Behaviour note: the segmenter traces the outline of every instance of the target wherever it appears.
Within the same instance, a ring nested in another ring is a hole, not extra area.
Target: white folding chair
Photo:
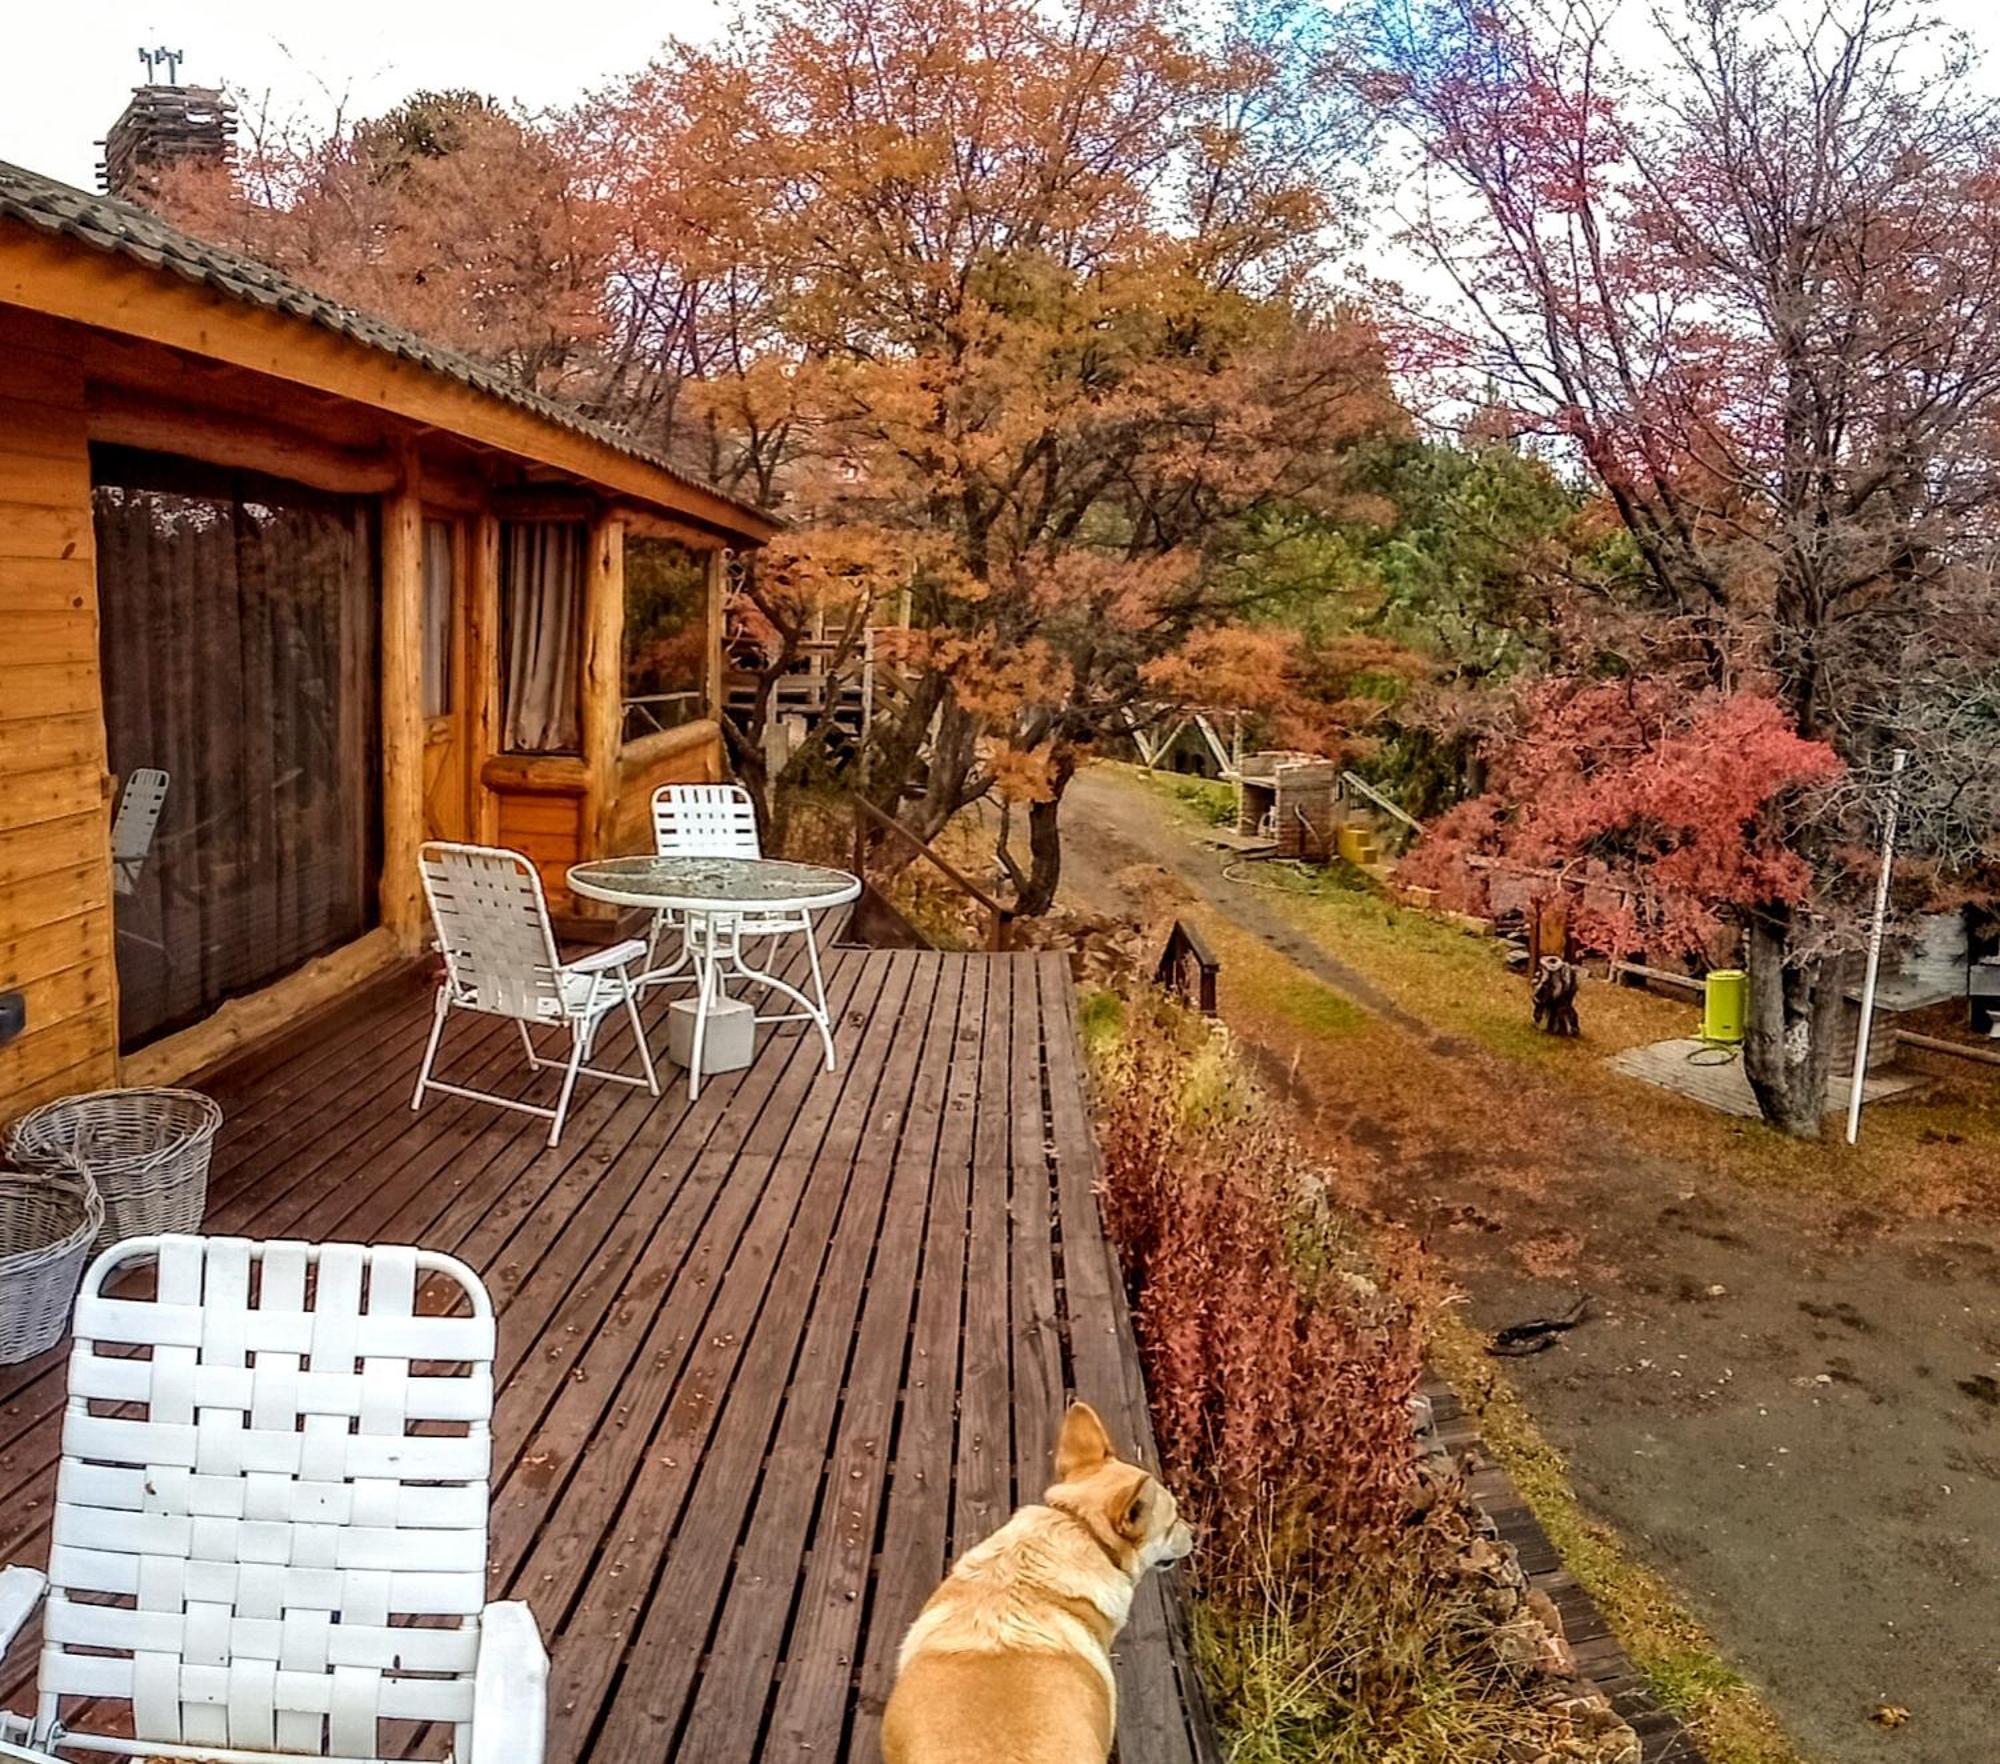
[[[756,1014],[757,1023],[812,1021],[827,1044],[827,1070],[834,1066],[824,983],[812,915],[806,911],[701,915],[702,923],[691,928],[679,912],[669,909],[656,913],[648,949],[648,985],[679,981],[700,985],[700,976],[690,964],[689,935],[703,941],[716,961],[743,978],[799,999],[802,1010]],[[656,856],[761,858],[762,852],[753,800],[747,790],[735,784],[664,784],[651,797]],[[742,959],[743,941],[801,934],[805,939],[814,991],[812,1001],[787,983]],[[681,932],[682,946],[669,966],[661,970],[656,961],[660,939],[669,928]]]
[[[485,1602],[495,1318],[481,1281],[460,1261],[415,1248],[170,1235],[129,1239],[103,1252],[86,1273],[77,1304],[47,1576],[19,1566],[0,1572],[0,1653],[38,1606],[44,1625],[35,1716],[0,1713],[0,1739],[47,1750],[239,1764],[296,1756],[375,1764],[390,1747],[380,1722],[449,1724],[458,1764],[540,1764],[545,1752],[547,1655],[527,1605]],[[66,1729],[80,1702],[110,1700],[129,1705],[129,1737]],[[156,1257],[155,1297],[123,1296],[118,1282]]]
[[[744,787],[728,784],[666,784],[655,789],[651,801],[656,856],[759,858],[762,854],[753,801]],[[656,911],[648,941],[647,984],[694,983],[697,977],[688,966],[684,915],[674,908]],[[682,943],[670,964],[661,968],[658,959],[661,943],[669,932],[681,933]]]
[[[420,870],[445,964],[431,1031],[410,1106],[416,1111],[429,1090],[480,1100],[550,1119],[548,1145],[557,1145],[579,1073],[661,1093],[637,1005],[630,964],[645,957],[647,944],[633,938],[566,964],[559,960],[540,877],[532,864],[516,851],[431,841],[420,848]],[[560,1094],[553,1108],[431,1077],[447,1017],[455,1009],[515,1019],[529,1065],[535,1069],[564,1068]],[[600,1069],[587,1063],[604,1018],[622,1008],[628,1016],[644,1077]],[[546,1060],[535,1049],[531,1027],[562,1026],[570,1036],[567,1060]]]
[[[156,768],[136,768],[128,775],[111,828],[111,846],[114,892],[123,896],[134,893],[152,845],[170,784],[170,773]]]

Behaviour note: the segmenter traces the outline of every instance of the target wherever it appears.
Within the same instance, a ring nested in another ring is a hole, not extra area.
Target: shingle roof
[[[266,264],[226,248],[201,241],[132,203],[87,192],[0,160],[0,215],[152,268],[166,270],[246,304],[289,315],[423,367],[641,461],[691,489],[715,497],[766,526],[781,524],[777,517],[679,468],[662,454],[612,426],[591,419],[464,356],[373,315],[340,304],[310,290]]]

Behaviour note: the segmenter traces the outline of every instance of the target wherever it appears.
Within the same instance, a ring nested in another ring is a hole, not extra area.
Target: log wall
[[[0,1120],[58,1094],[111,1083],[116,1075],[116,998],[110,887],[108,786],[98,671],[98,635],[83,374],[75,353],[60,350],[57,326],[0,306],[0,613],[0,985],[26,995],[28,1030],[0,1053]]]
[[[463,741],[471,758],[473,837],[522,849],[539,865],[556,912],[573,913],[562,872],[586,855],[648,848],[647,797],[660,782],[719,778],[723,743],[714,720],[619,746],[616,594],[617,519],[600,519],[593,739],[588,757],[497,754],[497,517],[509,468],[457,441],[442,415],[425,428],[406,421],[389,398],[308,390],[218,351],[198,362],[161,345],[197,339],[118,335],[0,300],[0,990],[25,994],[29,1027],[0,1053],[0,1124],[49,1097],[122,1082],[171,1082],[335,995],[422,941],[420,902],[407,877],[413,843],[409,726],[416,688],[413,543],[423,499],[435,496],[470,519]],[[366,937],[120,1062],[109,836],[112,805],[105,744],[89,450],[93,438],[260,470],[332,491],[384,497],[386,858],[383,931]],[[479,406],[485,421],[547,429],[491,400],[334,340],[303,335],[298,350],[341,355],[381,376],[421,383],[447,406]],[[606,480],[570,489],[604,512],[619,481],[642,468],[606,465]],[[247,320],[209,301],[210,320],[259,334],[286,329],[266,314]],[[111,285],[146,281],[134,270],[90,264],[107,313]],[[555,432],[542,452],[603,451]],[[624,504],[619,519],[660,526],[665,516]],[[54,263],[62,251],[30,241],[27,256]],[[17,280],[0,284],[21,299],[35,291]]]

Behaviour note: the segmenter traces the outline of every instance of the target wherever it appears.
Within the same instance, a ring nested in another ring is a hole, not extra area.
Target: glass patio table
[[[581,897],[670,916],[682,927],[681,945],[672,962],[638,976],[637,985],[691,984],[696,988],[688,1069],[690,1100],[699,1095],[706,1031],[717,1005],[730,1002],[727,984],[732,977],[795,1000],[797,1009],[753,1014],[753,1024],[809,1020],[820,1032],[828,1072],[835,1068],[835,1055],[813,915],[857,900],[862,888],[858,877],[837,869],[774,859],[741,857],[634,856],[583,862],[566,872],[570,887]],[[812,994],[745,960],[743,940],[801,934],[807,944]]]

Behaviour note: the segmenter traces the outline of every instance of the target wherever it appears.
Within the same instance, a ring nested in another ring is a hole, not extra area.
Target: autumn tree
[[[1800,14],[1771,0],[1671,0],[1654,18],[1639,73],[1618,65],[1602,22],[1586,8],[1475,0],[1387,0],[1368,43],[1367,93],[1411,143],[1410,230],[1455,293],[1433,320],[1435,349],[1470,385],[1492,385],[1527,434],[1586,464],[1619,516],[1642,569],[1636,588],[1556,666],[1581,679],[1624,674],[1697,707],[1762,702],[1790,735],[1840,762],[1799,774],[1773,741],[1740,837],[1785,854],[1769,891],[1719,895],[1742,925],[1753,994],[1745,1065],[1767,1120],[1804,1137],[1819,1133],[1834,1021],[1859,920],[1854,849],[1867,843],[1891,745],[1915,748],[1915,825],[1966,860],[1990,839],[1991,686],[2000,652],[1984,565],[2000,491],[1994,442],[2000,411],[2000,137],[1968,52],[1921,9],[1875,0]],[[1712,747],[1702,764],[1740,768],[1752,759]]]
[[[723,475],[775,492],[830,546],[850,527],[909,536],[897,601],[911,613],[865,767],[870,795],[926,837],[990,790],[1028,808],[1021,910],[1045,910],[1059,879],[1058,802],[1080,756],[1149,693],[1147,666],[1227,614],[1216,565],[1226,533],[1266,506],[1331,507],[1346,495],[1352,442],[1397,421],[1378,339],[1325,291],[1344,98],[1300,37],[1307,14],[1267,14],[1202,33],[1165,5],[1112,0],[936,6],[921,0],[790,0],[746,15],[711,46],[680,45],[599,107],[603,191],[626,220],[625,272],[658,314],[655,343],[688,368],[672,395],[678,446],[709,449]],[[635,360],[636,380],[677,377]]]
[[[612,233],[573,176],[573,149],[559,126],[537,124],[475,92],[417,93],[381,118],[354,119],[341,112],[323,122],[247,107],[250,121],[232,168],[189,164],[164,173],[152,200],[187,229],[271,264],[329,298],[393,320],[546,392],[594,402],[603,387],[599,346],[607,328],[607,279]]]

